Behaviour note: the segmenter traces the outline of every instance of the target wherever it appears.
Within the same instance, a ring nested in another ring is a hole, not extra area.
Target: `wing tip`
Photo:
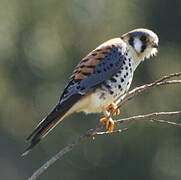
[[[21,155],[21,157],[27,156],[29,154],[30,150],[31,149],[28,149],[24,151]]]
[[[21,157],[23,157],[29,154],[29,153],[32,149],[32,148],[38,144],[40,142],[41,138],[37,137],[39,138],[32,139],[30,143],[30,144],[21,155]]]

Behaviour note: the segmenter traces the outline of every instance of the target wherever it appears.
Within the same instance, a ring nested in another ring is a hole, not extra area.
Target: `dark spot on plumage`
[[[128,53],[126,51],[125,55],[128,56]]]
[[[124,78],[126,78],[126,75],[124,75]]]
[[[113,64],[111,62],[110,67],[113,67]]]
[[[99,97],[101,99],[106,99],[105,94],[106,93],[102,92]]]
[[[69,92],[66,88],[64,91],[64,96],[67,95],[68,91]]]
[[[120,51],[119,53],[119,57],[122,57],[122,53]]]
[[[103,70],[105,73],[107,71],[105,67]]]
[[[128,76],[128,72],[126,72],[126,76]]]
[[[132,68],[130,68],[130,72],[132,72]]]
[[[126,84],[129,85],[129,82]]]
[[[100,57],[96,58],[96,60],[103,60],[101,59],[103,58]]]
[[[102,54],[107,54],[107,51],[103,51]]]
[[[86,76],[90,75],[90,72],[81,72],[82,74]]]
[[[116,79],[112,77],[110,80],[112,82],[117,82],[117,80]]]
[[[126,64],[124,60],[123,62],[124,66]]]
[[[118,85],[118,88],[121,89],[121,85]]]
[[[92,53],[92,56],[96,56],[97,55],[96,51],[95,53]]]
[[[101,70],[97,70],[97,73],[100,74],[101,72]]]
[[[81,64],[88,61],[90,59],[86,58],[84,59],[82,59],[81,63],[80,61]]]
[[[77,68],[81,68],[85,67],[85,65],[81,65]]]
[[[121,78],[121,82],[124,82],[124,80],[125,79]]]
[[[85,87],[81,87],[80,90],[81,91],[85,90]]]
[[[116,73],[115,77],[119,77],[118,73],[117,75]]]
[[[129,58],[129,63],[131,60],[131,58]]]
[[[128,66],[126,66],[125,69],[128,70]]]
[[[74,82],[78,84],[80,84],[80,79],[74,79]]]
[[[76,82],[72,80],[67,84],[70,86],[74,85],[75,83]]]
[[[85,67],[87,68],[94,68],[96,66],[92,65],[88,65],[88,66]]]
[[[117,53],[118,49],[116,46],[113,50],[113,53]]]
[[[112,91],[110,91],[111,96],[113,94],[115,93]]]
[[[131,63],[129,63],[129,67],[131,67]]]
[[[112,44],[112,48],[115,48],[117,46],[113,45]]]
[[[104,86],[109,89],[111,89],[111,86],[109,84],[105,83],[104,82]]]
[[[80,86],[75,87],[79,90],[80,88]]]
[[[134,44],[134,38],[132,37],[130,37],[129,42],[129,43],[133,48]]]
[[[124,67],[121,67],[121,70],[124,70]]]

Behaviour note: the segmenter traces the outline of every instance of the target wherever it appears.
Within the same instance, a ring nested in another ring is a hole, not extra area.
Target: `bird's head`
[[[129,32],[125,34],[121,37],[128,45],[136,56],[141,60],[145,60],[143,59],[148,58],[151,56],[155,56],[158,50],[158,44],[159,40],[157,35],[152,31],[147,29],[136,29],[134,30]]]

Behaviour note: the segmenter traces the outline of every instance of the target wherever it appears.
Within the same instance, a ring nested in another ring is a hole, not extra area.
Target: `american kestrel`
[[[112,115],[119,114],[117,107],[120,97],[126,93],[130,87],[133,77],[134,72],[137,67],[144,59],[154,55],[156,55],[159,41],[158,36],[153,31],[146,29],[136,29],[125,34],[120,37],[109,40],[100,45],[81,60],[75,68],[58,102],[51,112],[41,121],[27,139],[30,143],[30,144],[25,153],[26,154],[60,122],[69,115],[75,112],[95,113],[99,112],[104,114],[100,121],[105,127],[108,132],[112,132],[114,127],[114,122],[111,117]]]

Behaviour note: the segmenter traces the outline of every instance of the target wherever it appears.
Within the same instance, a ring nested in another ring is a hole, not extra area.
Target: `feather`
[[[27,141],[30,141],[30,145],[28,147],[22,155],[22,156],[27,155],[32,148],[37,144],[41,141],[40,140],[46,136],[60,121],[62,121],[66,114],[69,110],[82,96],[79,94],[75,94],[65,101],[61,102],[63,103],[58,103],[56,106],[47,117],[42,120],[31,134],[28,136]]]

